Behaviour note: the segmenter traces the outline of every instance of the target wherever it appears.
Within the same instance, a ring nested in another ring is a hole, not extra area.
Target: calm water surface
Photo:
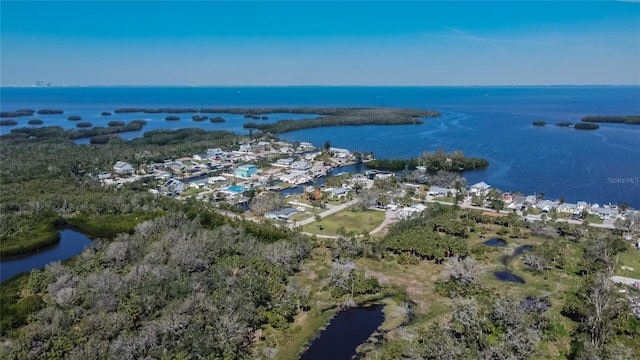
[[[0,281],[4,281],[12,277],[21,273],[28,272],[34,269],[42,268],[49,263],[57,261],[63,261],[71,258],[80,253],[91,244],[91,241],[86,235],[69,229],[60,231],[60,242],[50,247],[45,248],[31,254],[9,260],[0,261]]]
[[[178,87],[72,88],[1,88],[0,104],[3,111],[25,108],[37,109],[49,108],[66,110],[64,115],[37,115],[47,124],[72,128],[76,124],[65,119],[70,115],[79,115],[96,125],[103,125],[112,120],[148,119],[148,124],[143,131],[162,128],[202,127],[208,130],[221,129],[245,133],[242,123],[259,120],[243,119],[241,115],[229,115],[226,123],[193,122],[190,114],[181,114],[181,121],[164,121],[165,114],[116,114],[103,118],[100,113],[122,107],[181,107],[330,106],[334,107],[363,106],[405,107],[439,110],[443,117],[426,119],[423,125],[338,127],[308,129],[279,135],[284,139],[310,141],[320,147],[328,140],[335,146],[361,151],[372,151],[379,158],[413,157],[426,150],[433,151],[440,147],[448,151],[459,149],[469,156],[488,158],[491,165],[485,170],[464,173],[469,183],[484,181],[503,191],[520,191],[527,194],[544,192],[547,198],[565,197],[568,202],[587,201],[593,203],[626,203],[640,209],[640,126],[617,124],[600,124],[600,130],[582,131],[554,126],[554,122],[567,121],[577,122],[585,115],[617,115],[640,114],[640,87],[590,87],[262,87],[182,88]],[[0,128],[0,133],[7,133],[12,128],[24,126],[31,117],[21,117],[17,126]],[[298,119],[307,116],[269,115],[269,122],[284,118]],[[533,120],[544,120],[550,124],[544,127],[532,127]],[[141,133],[130,133],[122,136],[129,138]]]
[[[356,347],[365,342],[384,320],[384,315],[382,311],[383,305],[375,305],[367,307],[348,309],[339,312],[331,321],[326,329],[319,334],[319,337],[314,340],[306,352],[302,355],[301,360],[347,360],[352,358],[356,353]]]

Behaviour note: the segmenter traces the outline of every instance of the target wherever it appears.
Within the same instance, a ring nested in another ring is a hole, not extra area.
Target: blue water
[[[34,269],[42,268],[51,262],[67,260],[80,253],[91,244],[91,240],[83,234],[69,229],[65,229],[60,232],[60,242],[50,247],[42,249],[34,253],[13,259],[0,261],[0,283],[14,276],[24,272],[28,272]]]
[[[240,87],[204,88],[200,87],[84,88],[1,88],[0,93],[2,112],[26,108],[39,109],[48,108],[65,110],[65,115],[36,115],[48,125],[59,125],[71,129],[75,124],[65,119],[70,115],[79,115],[96,125],[103,125],[112,120],[148,119],[149,123],[143,131],[162,128],[201,127],[208,129],[222,129],[246,133],[241,124],[257,120],[243,119],[241,115],[224,115],[226,123],[193,122],[190,114],[181,114],[181,121],[164,121],[165,114],[116,114],[103,118],[99,113],[123,107],[223,107],[280,106],[375,106],[406,107],[437,110],[443,113],[441,118],[426,119],[423,125],[342,127],[309,129],[279,135],[284,139],[310,141],[319,147],[329,140],[333,146],[373,152],[377,157],[383,158],[415,156],[426,150],[432,151],[442,146],[447,151],[461,149],[469,156],[488,158],[491,164],[488,169],[464,174],[469,183],[484,181],[504,191],[520,191],[526,194],[544,192],[546,198],[565,197],[568,202],[626,203],[640,209],[640,126],[617,124],[600,124],[599,130],[587,131],[556,127],[553,123],[567,120],[576,122],[585,115],[617,115],[640,114],[640,87]],[[0,133],[7,133],[12,128],[24,126],[31,117],[20,117],[18,126],[1,128]],[[269,115],[269,122],[284,118],[302,118],[308,116]],[[531,126],[533,120],[544,120],[551,124],[544,127]],[[141,133],[124,134],[128,139]]]
[[[333,318],[327,328],[319,334],[318,338],[314,340],[308,350],[301,356],[301,360],[327,359],[338,360],[350,360],[356,353],[356,349],[360,344],[364,343],[384,320],[384,314],[382,310],[383,305],[375,305],[367,307],[346,309],[340,312]]]

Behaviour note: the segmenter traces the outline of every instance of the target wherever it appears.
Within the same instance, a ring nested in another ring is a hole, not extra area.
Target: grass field
[[[381,211],[370,210],[366,211],[353,211],[349,208],[324,218],[319,222],[315,222],[308,224],[303,227],[303,231],[315,234],[326,235],[337,235],[337,230],[342,227],[348,232],[355,232],[360,233],[365,232],[369,232],[381,224],[385,217],[385,213]],[[319,226],[323,227],[320,230]]]

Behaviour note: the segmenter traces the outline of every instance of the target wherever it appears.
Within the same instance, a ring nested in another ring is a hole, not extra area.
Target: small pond
[[[367,340],[372,334],[382,323],[384,319],[383,309],[383,305],[378,304],[370,306],[357,308],[347,309],[340,312],[331,320],[327,328],[313,341],[311,345],[301,357],[301,360],[327,359],[336,360],[350,360],[356,353],[356,348]]]
[[[524,285],[525,281],[522,277],[520,277],[514,274],[509,270],[504,270],[502,271],[498,271],[494,272],[495,277],[499,280],[501,281],[510,282],[514,282],[519,283]]]
[[[496,238],[492,238],[484,242],[485,245],[495,247],[503,247],[507,245],[507,243],[504,239]]]
[[[70,229],[65,229],[60,231],[60,241],[56,244],[46,248],[40,249],[39,251],[14,258],[0,261],[0,283],[21,273],[28,272],[34,269],[42,268],[49,263],[57,261],[63,261],[72,258],[80,253],[91,244],[91,241],[86,235]]]

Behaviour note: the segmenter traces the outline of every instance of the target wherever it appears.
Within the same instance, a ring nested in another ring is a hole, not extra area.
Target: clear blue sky
[[[634,1],[578,2],[473,1],[377,2],[219,2],[211,1],[177,2],[150,1],[136,2],[111,1],[39,2],[1,0],[1,85],[29,86],[40,80],[58,85],[413,85],[640,84],[640,3]]]

